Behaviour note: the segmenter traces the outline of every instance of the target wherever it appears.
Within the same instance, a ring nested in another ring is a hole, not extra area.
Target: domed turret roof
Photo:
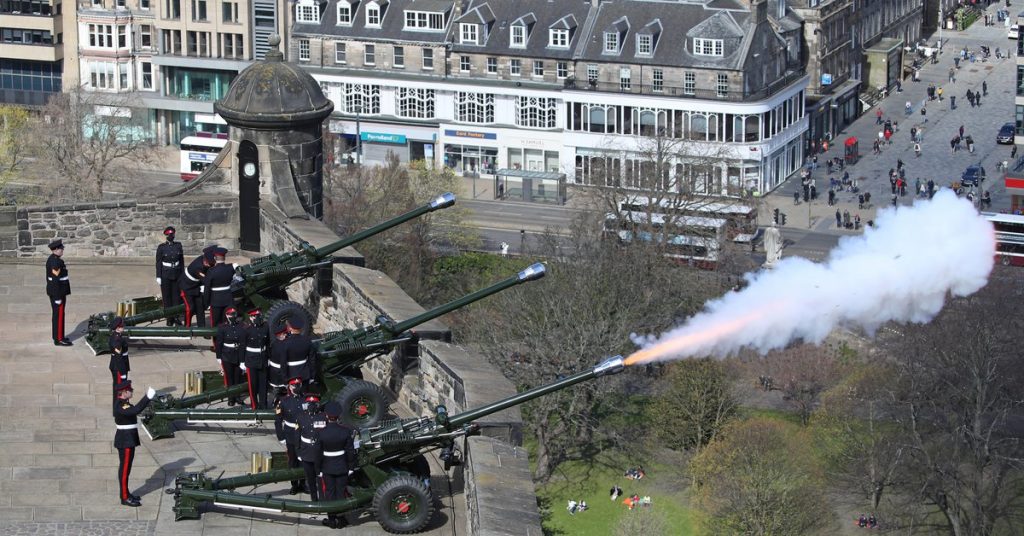
[[[273,49],[266,53],[265,59],[246,68],[233,81],[225,97],[214,104],[215,111],[231,125],[256,128],[280,128],[302,123],[321,121],[333,111],[333,103],[324,96],[319,84],[313,77],[298,66],[284,61],[283,55],[277,48],[281,39],[276,35],[267,40]]]

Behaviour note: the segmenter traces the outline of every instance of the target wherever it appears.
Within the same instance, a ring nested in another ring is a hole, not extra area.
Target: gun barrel
[[[430,212],[453,206],[456,200],[455,195],[449,192],[435,198],[426,204],[401,215],[349,236],[323,247],[314,250],[314,257],[323,258],[374,235]]]
[[[216,333],[217,328],[209,327],[156,326],[126,326],[123,331],[128,336],[141,339],[166,338],[190,338],[203,337],[208,338],[213,337]]]
[[[172,420],[185,420],[189,422],[203,422],[207,423],[230,422],[259,421],[272,420],[276,413],[271,409],[265,410],[261,409],[255,410],[244,408],[219,408],[205,409],[183,408],[172,408],[170,409],[156,409],[151,412],[154,417]]]

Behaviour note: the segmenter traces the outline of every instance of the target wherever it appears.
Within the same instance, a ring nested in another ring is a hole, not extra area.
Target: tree
[[[26,135],[29,125],[29,112],[24,108],[8,105],[0,105],[0,205],[6,201],[3,192],[8,182],[21,171],[27,150]]]
[[[696,498],[711,534],[761,535],[795,536],[808,534],[829,527],[830,516],[821,514],[828,510],[818,469],[814,464],[805,436],[806,431],[780,421],[756,418],[752,420],[733,422],[698,455],[691,460],[689,468],[697,483]]]
[[[641,534],[645,536],[661,536],[672,533],[670,529],[670,524],[666,521],[665,516],[661,511],[654,508],[648,508],[638,507],[633,510],[628,512],[620,518],[614,532],[616,536],[635,536]]]
[[[42,120],[34,128],[33,144],[36,148],[37,163],[56,180],[53,195],[60,199],[97,199],[103,196],[105,186],[109,181],[123,179],[139,168],[137,164],[153,159],[152,145],[146,130],[147,111],[129,97],[89,92],[79,86],[67,92],[53,95],[41,111]]]
[[[835,384],[841,378],[842,368],[826,348],[813,345],[801,344],[770,353],[765,358],[771,380],[771,388],[781,390],[785,401],[795,408],[803,425],[808,424],[811,414],[818,404],[820,395]]]
[[[732,389],[732,377],[723,361],[711,359],[693,359],[679,361],[666,365],[666,375],[655,385],[660,388],[648,408],[652,433],[665,445],[671,448],[692,449],[697,452],[715,438],[720,429],[735,415],[738,405]]]

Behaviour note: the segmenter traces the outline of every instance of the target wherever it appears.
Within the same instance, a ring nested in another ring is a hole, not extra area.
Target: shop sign
[[[360,139],[365,142],[399,144],[403,145],[407,143],[407,139],[405,135],[368,132],[361,132]]]
[[[833,80],[833,76],[829,73],[822,73],[821,76],[821,85],[825,86],[830,85],[832,84]]]
[[[479,132],[462,130],[455,130],[445,129],[445,135],[451,137],[462,137],[478,139],[496,140],[497,137],[496,133]]]

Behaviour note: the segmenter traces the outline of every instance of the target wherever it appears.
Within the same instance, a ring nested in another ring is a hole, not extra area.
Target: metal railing
[[[628,94],[636,94],[666,96],[707,100],[738,101],[756,100],[770,96],[784,89],[806,75],[803,70],[789,72],[783,77],[756,91],[732,91],[720,92],[716,90],[691,88],[676,86],[631,83],[625,84],[618,82],[605,82],[589,80],[581,80],[571,77],[566,79],[564,83],[565,89]]]

